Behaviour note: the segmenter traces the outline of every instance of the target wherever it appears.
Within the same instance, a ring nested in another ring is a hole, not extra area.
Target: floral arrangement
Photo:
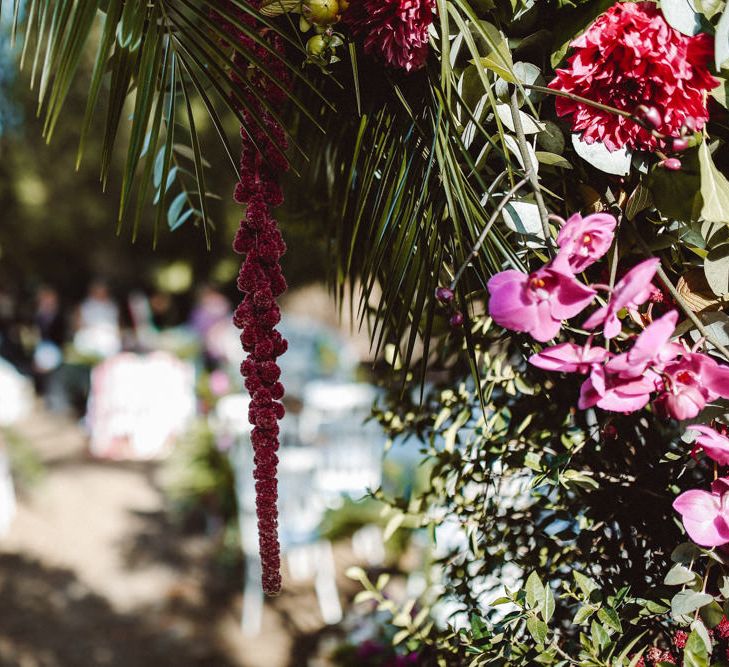
[[[168,189],[181,189],[166,210],[171,231],[188,220],[209,231],[205,169],[190,99],[195,91],[219,135],[226,137],[212,94],[236,116],[241,128],[240,162],[227,150],[238,176],[233,199],[246,208],[233,245],[245,258],[237,283],[244,298],[234,317],[247,358],[240,367],[250,392],[264,590],[275,594],[281,585],[276,519],[276,448],[284,387],[276,360],[285,350],[276,300],[287,287],[279,265],[285,247],[274,217],[307,216],[329,245],[335,296],[360,293],[358,311],[372,333],[373,347],[390,366],[386,381],[392,395],[374,411],[394,440],[416,436],[423,444],[430,484],[401,499],[373,492],[390,506],[389,535],[405,524],[434,538],[434,560],[426,564],[426,590],[399,605],[387,589],[387,576],[372,582],[361,569],[350,573],[363,583],[361,600],[389,619],[394,656],[427,664],[518,665],[726,665],[729,603],[729,314],[729,152],[729,7],[725,0],[252,0],[136,3],[73,3],[69,21],[57,21],[41,3],[26,21],[40,43],[56,44],[41,65],[40,106],[51,134],[80,56],[74,45],[91,33],[96,11],[106,16],[81,140],[88,130],[105,71],[113,75],[102,169],[103,181],[126,95],[137,89],[119,216],[133,210],[136,226],[144,206],[131,204],[132,183],[142,175],[141,201],[151,183],[160,221]],[[191,171],[172,166],[181,124],[176,108],[185,108],[195,172],[193,193],[187,187]],[[44,29],[62,32],[47,40]]]
[[[721,8],[679,13],[670,2],[556,3],[580,28],[552,58],[552,81],[543,86],[538,60],[514,62],[509,41],[495,23],[479,29],[461,19],[444,39],[443,12],[458,15],[453,5],[433,0],[340,1],[313,0],[292,6],[263,3],[263,13],[299,12],[301,30],[315,30],[307,45],[308,61],[333,77],[344,44],[361,45],[364,58],[405,87],[416,78],[439,81],[436,60],[449,58],[462,107],[454,118],[464,150],[458,157],[478,172],[493,151],[493,138],[478,126],[494,124],[507,166],[479,196],[480,205],[493,200],[493,212],[472,237],[470,252],[455,266],[442,259],[437,275],[450,274],[448,282],[436,285],[434,303],[451,330],[440,338],[442,348],[471,356],[470,371],[480,389],[496,363],[487,349],[509,348],[522,362],[509,356],[513,377],[530,377],[529,365],[543,374],[536,385],[521,380],[525,394],[551,393],[559,375],[583,379],[564,382],[564,402],[572,429],[584,424],[583,438],[620,442],[612,414],[629,417],[640,441],[656,420],[678,425],[695,443],[691,458],[674,453],[671,461],[683,460],[683,477],[697,480],[710,462],[703,487],[664,495],[663,517],[673,506],[696,552],[729,544],[729,480],[718,473],[729,461],[729,440],[717,409],[729,396],[729,365],[725,341],[699,317],[703,309],[721,314],[721,299],[729,289],[711,268],[712,234],[729,220],[729,184],[714,163],[711,147],[712,110],[724,85],[714,42],[727,31]],[[679,559],[681,591],[670,601],[674,622],[690,624],[689,632],[674,628],[670,648],[650,647],[634,650],[641,637],[628,634],[619,658],[615,658],[624,628],[619,614],[632,604],[654,619],[666,598],[630,598],[627,587],[610,597],[592,595],[600,584],[583,574],[562,597],[583,601],[572,623],[583,626],[591,615],[592,653],[583,646],[579,664],[621,664],[655,664],[707,659],[723,648],[725,616],[698,617],[724,594],[707,592],[716,580],[693,569],[700,559],[693,555],[689,568]],[[547,665],[572,660],[555,636],[550,643],[548,625],[557,607],[553,592],[562,575],[544,585],[536,571],[525,582],[525,593],[511,591],[492,608],[507,602],[519,609],[489,632],[482,599],[469,603],[483,621],[465,635],[484,649],[473,663],[528,664],[534,658]],[[693,291],[683,275],[683,296],[663,267],[660,248],[674,247],[670,271],[674,272],[690,230],[701,239],[707,284],[723,283],[707,310],[692,306]],[[422,612],[395,635],[395,642],[432,656],[427,647],[459,653],[453,641],[433,634]],[[492,403],[477,389],[483,410],[479,437],[462,442],[461,451],[475,457],[494,438],[488,412],[514,411],[520,391],[512,385],[507,401]],[[500,227],[511,252],[500,251],[510,268],[495,259],[487,269],[486,290],[472,288],[475,264]],[[592,213],[575,212],[564,171],[576,171],[583,192],[590,191]],[[557,484],[591,487],[600,471],[587,469],[557,472]],[[485,494],[493,480],[493,461],[475,478],[463,458],[455,463],[457,471]],[[520,656],[492,643],[500,631],[517,637],[525,629],[529,637]],[[456,442],[474,415],[469,408],[453,420],[447,437]],[[431,459],[442,460],[435,435],[450,418],[438,413],[431,423]],[[542,453],[522,463],[540,474],[535,490],[549,478]],[[605,578],[606,569],[578,552],[570,556],[579,566]],[[517,3],[510,20],[516,25],[537,8],[531,3]],[[391,409],[381,419],[396,434],[415,428],[393,418]],[[692,180],[695,192],[680,204],[671,190]],[[473,59],[459,66],[459,53],[470,34],[482,43],[467,47]],[[578,165],[565,159],[564,130],[570,134]],[[425,494],[432,512],[449,506],[442,496]],[[493,2],[492,15],[508,30],[503,8]],[[358,210],[359,217],[379,212],[366,198]],[[368,237],[355,233],[350,242],[353,253]],[[377,601],[379,592],[360,571],[358,575]],[[522,336],[494,338],[495,326]],[[385,595],[376,606],[398,615]],[[510,540],[504,532],[494,538],[508,550]],[[517,179],[510,164],[515,157],[523,176]],[[448,583],[455,573],[446,566],[442,580]],[[717,551],[701,551],[717,561],[724,562]],[[572,213],[566,221],[549,207]],[[511,181],[506,191],[497,189],[502,178]],[[474,549],[473,560],[484,563],[484,554]],[[420,359],[425,375],[433,358]],[[396,400],[394,413],[403,414],[402,399]],[[536,493],[537,498],[554,502],[550,493]],[[440,256],[456,253],[444,243]],[[428,511],[419,520],[432,525]],[[528,184],[532,197],[520,194]],[[454,215],[450,202],[443,215]],[[629,528],[615,524],[618,535]]]

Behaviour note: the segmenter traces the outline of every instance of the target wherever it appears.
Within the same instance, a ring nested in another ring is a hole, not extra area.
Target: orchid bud
[[[673,171],[677,171],[681,169],[682,165],[681,161],[676,158],[667,158],[658,164],[664,168]]]
[[[454,291],[447,287],[438,287],[435,291],[435,295],[437,300],[445,304],[452,302],[454,298]]]
[[[458,328],[462,326],[465,320],[464,316],[460,311],[456,311],[449,320],[449,323],[452,328]]]
[[[638,108],[641,117],[647,122],[655,128],[659,127],[663,124],[663,120],[658,110],[654,107],[647,107],[644,105],[640,105]]]
[[[696,131],[698,126],[695,118],[688,116],[684,121],[684,125],[688,131],[692,133]]]

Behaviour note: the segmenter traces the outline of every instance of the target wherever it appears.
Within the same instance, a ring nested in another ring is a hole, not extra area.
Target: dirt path
[[[206,536],[186,536],[169,524],[163,509],[163,497],[156,483],[156,467],[151,464],[111,464],[86,458],[84,432],[74,423],[40,411],[15,430],[40,456],[46,469],[43,478],[21,497],[16,518],[9,534],[0,541],[0,664],[24,667],[152,667],[208,665],[218,667],[282,667],[308,664],[306,655],[323,627],[310,588],[292,589],[265,609],[262,634],[254,640],[243,638],[239,630],[240,597],[235,581],[241,581],[242,573],[223,572],[213,557],[215,545]]]

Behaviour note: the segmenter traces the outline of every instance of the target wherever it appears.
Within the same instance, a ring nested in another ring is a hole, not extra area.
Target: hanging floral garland
[[[279,380],[281,372],[276,360],[287,350],[287,342],[275,328],[282,317],[276,300],[287,288],[279,261],[286,248],[272,210],[284,202],[278,178],[289,169],[285,154],[286,138],[283,128],[259,100],[259,95],[273,107],[280,106],[287,98],[290,74],[277,56],[228,24],[228,31],[258,57],[275,78],[253,69],[247,81],[233,75],[233,81],[246,98],[248,106],[239,108],[244,120],[241,133],[240,179],[234,190],[234,200],[246,209],[233,243],[234,251],[245,256],[236,284],[243,298],[234,315],[234,323],[241,331],[241,344],[248,356],[240,368],[251,398],[248,418],[253,427],[251,438],[254,454],[254,472],[263,591],[269,595],[277,595],[281,588],[280,547],[278,535],[277,480],[279,422],[286,413],[283,404],[284,388]],[[280,37],[257,25],[254,18],[240,12],[240,21],[257,30],[276,53],[283,53],[284,46]],[[251,0],[250,4],[257,9],[261,2]],[[235,63],[245,68],[241,59]]]

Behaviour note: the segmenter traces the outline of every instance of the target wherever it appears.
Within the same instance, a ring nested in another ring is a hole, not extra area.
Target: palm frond
[[[358,318],[371,329],[374,350],[380,351],[386,343],[396,345],[398,362],[408,368],[420,341],[426,358],[432,331],[443,331],[449,314],[434,301],[435,287],[450,283],[459,265],[466,260],[500,198],[525,172],[509,148],[510,132],[497,112],[496,81],[507,81],[520,86],[506,42],[496,27],[481,20],[466,0],[439,0],[438,38],[433,45],[440,58],[428,71],[384,83],[382,69],[369,71],[366,57],[352,62],[352,81],[342,96],[330,90],[340,113],[329,120],[325,145],[307,147],[318,178],[328,181],[312,191],[326,190],[332,212],[333,259],[337,296],[342,297],[347,286],[361,285]],[[457,286],[457,301],[464,310],[474,292],[483,290],[490,275],[507,265],[525,269],[509,238],[514,232],[501,223],[493,226],[480,253]],[[490,185],[504,173],[503,189],[492,192]]]
[[[98,43],[88,87],[88,103],[81,123],[77,165],[83,158],[88,136],[103,97],[106,97],[103,147],[100,158],[100,175],[104,187],[109,177],[112,158],[123,135],[126,145],[119,211],[119,224],[132,219],[134,234],[142,221],[148,197],[161,209],[170,204],[171,189],[179,191],[171,200],[176,207],[168,217],[171,227],[191,219],[207,230],[210,225],[200,133],[192,113],[198,99],[207,113],[234,170],[238,168],[225,127],[224,114],[231,114],[242,121],[241,109],[252,111],[248,95],[243,95],[230,75],[246,78],[248,64],[265,76],[275,76],[248,44],[261,48],[278,58],[304,90],[317,97],[319,91],[299,65],[306,57],[302,43],[290,35],[287,23],[263,16],[243,0],[216,1],[164,0],[151,3],[125,2],[121,0],[17,0],[13,8],[12,31],[14,38],[24,40],[20,61],[25,66],[32,54],[31,81],[38,92],[38,111],[43,117],[45,138],[50,141],[64,109],[64,102],[93,41]],[[174,122],[186,126],[194,170],[188,171],[175,164]],[[246,13],[283,38],[289,49],[288,56],[279,55],[259,33],[240,19]],[[295,92],[290,93],[291,104],[315,126],[319,122]],[[251,39],[247,42],[228,39],[222,21]],[[250,113],[248,119],[277,144],[258,114]],[[282,120],[278,111],[260,96],[255,103],[275,118]],[[126,117],[130,117],[128,132],[120,132]],[[304,159],[294,136],[288,139]],[[165,213],[158,211],[155,224],[156,229]],[[318,103],[326,107],[327,102],[319,96]]]

